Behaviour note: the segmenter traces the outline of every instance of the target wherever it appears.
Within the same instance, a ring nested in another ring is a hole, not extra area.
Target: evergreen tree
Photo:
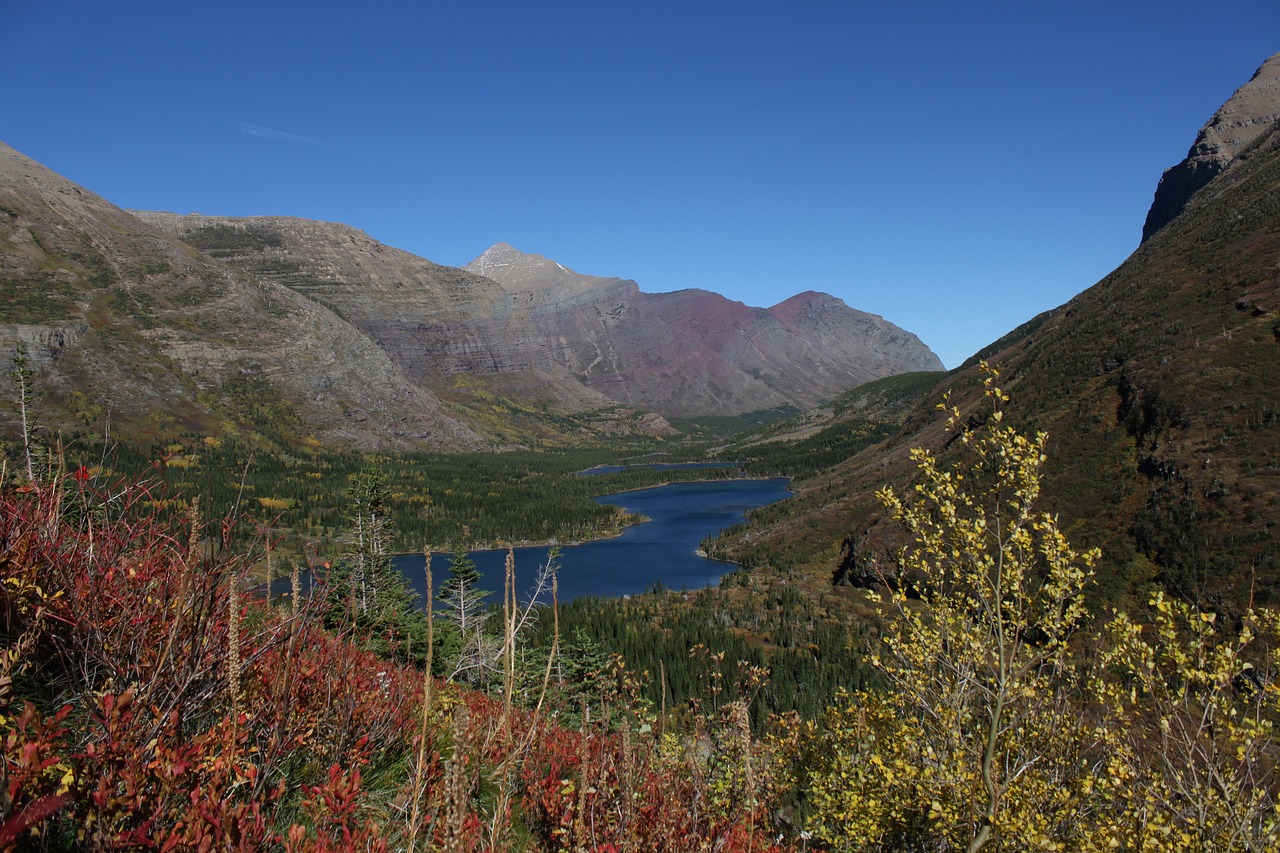
[[[386,474],[375,464],[368,464],[357,474],[349,494],[351,525],[346,555],[351,564],[351,589],[357,612],[362,618],[381,622],[411,609],[413,596],[406,582],[393,567],[389,550],[394,528]]]
[[[391,561],[390,544],[394,531],[386,474],[375,464],[366,464],[354,478],[348,494],[349,528],[344,537],[344,554],[329,574],[329,622],[333,625],[350,626],[376,653],[401,655],[398,649],[401,643],[421,632],[418,623],[422,621],[414,611],[414,595],[407,581],[396,571]]]
[[[474,560],[470,555],[470,545],[457,545],[454,549],[451,559],[450,577],[442,584],[440,596],[442,601],[446,601],[455,596],[460,589],[471,589],[479,580],[481,576]]]
[[[456,653],[449,676],[476,685],[486,684],[496,667],[498,639],[487,635],[485,630],[490,613],[484,601],[490,592],[476,589],[480,574],[465,544],[454,548],[450,577],[441,586],[440,599],[444,612],[444,618],[456,629],[459,642],[454,646]]]

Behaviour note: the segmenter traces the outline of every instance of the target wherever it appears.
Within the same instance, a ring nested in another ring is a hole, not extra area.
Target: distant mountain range
[[[461,449],[577,442],[616,432],[672,433],[669,417],[736,414],[784,405],[807,407],[866,381],[902,372],[943,367],[934,354],[912,334],[823,294],[806,292],[768,309],[752,308],[700,289],[650,295],[623,279],[580,275],[553,261],[499,243],[463,269],[443,266],[380,243],[346,225],[277,217],[237,218],[121,210],[10,148],[0,145],[0,348],[26,347],[36,367],[42,407],[49,422],[90,427],[110,415],[119,430],[157,437],[177,431],[273,430],[327,444],[371,448]]]
[[[1114,602],[1158,584],[1206,606],[1239,611],[1247,602],[1280,602],[1280,86],[1280,56],[1271,58],[1201,130],[1190,159],[1166,172],[1153,203],[1146,240],[1117,270],[1061,307],[1029,320],[929,389],[913,379],[917,403],[894,436],[802,485],[791,517],[753,532],[730,553],[743,559],[788,549],[798,560],[842,580],[859,581],[870,556],[885,547],[887,527],[872,491],[887,482],[904,489],[915,473],[907,451],[914,446],[952,454],[937,403],[947,394],[979,430],[984,416],[974,364],[981,355],[1001,370],[1000,386],[1013,396],[1006,417],[1027,430],[1045,430],[1051,435],[1043,507],[1059,513],[1063,528],[1077,546],[1102,546],[1104,560],[1093,595]],[[1203,177],[1202,142],[1219,139],[1210,176],[1179,201],[1169,187],[1190,188],[1188,172]],[[869,410],[857,389],[833,408],[857,419]]]

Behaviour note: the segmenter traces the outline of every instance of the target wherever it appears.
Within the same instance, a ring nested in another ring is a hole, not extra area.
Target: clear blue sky
[[[917,333],[950,367],[1026,319],[1090,286],[1133,251],[1160,172],[1184,156],[1198,128],[1280,45],[1280,4],[1275,0],[865,3],[852,0],[585,2],[227,0],[217,3],[0,0],[0,53],[6,69],[0,140],[123,207],[228,215],[287,215],[345,222],[436,262],[462,266],[498,240],[553,258],[580,272],[632,278],[651,293],[700,286],[763,307],[806,289],[826,291]]]

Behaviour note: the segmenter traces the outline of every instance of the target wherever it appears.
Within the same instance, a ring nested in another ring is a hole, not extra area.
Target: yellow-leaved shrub
[[[1237,628],[1222,630],[1217,615],[1156,593],[1151,597],[1149,624],[1139,624],[1120,612],[1107,626],[1110,639],[1101,659],[1109,678],[1096,678],[1092,686],[1105,715],[1097,736],[1106,745],[1107,763],[1096,785],[1111,806],[1099,814],[1098,845],[1125,850],[1198,851],[1267,851],[1280,849],[1279,773],[1280,747],[1274,727],[1280,712],[1280,688],[1276,676],[1275,645],[1280,639],[1280,617],[1274,611],[1248,610]]]
[[[909,501],[885,489],[878,496],[907,536],[892,572],[883,571],[884,591],[869,595],[883,613],[883,639],[869,657],[884,678],[885,689],[842,697],[810,739],[807,755],[811,832],[834,850],[1027,851],[1280,851],[1280,744],[1274,732],[1280,713],[1280,680],[1275,649],[1280,640],[1280,614],[1252,609],[1232,621],[1156,593],[1142,622],[1112,612],[1096,642],[1082,643],[1079,635],[1088,616],[1082,596],[1099,554],[1073,550],[1052,515],[1036,511],[1047,435],[1026,436],[1005,423],[997,371],[983,363],[985,396],[993,408],[982,424],[969,429],[957,408],[944,406],[964,458],[945,468],[926,450],[913,451],[920,478]]]

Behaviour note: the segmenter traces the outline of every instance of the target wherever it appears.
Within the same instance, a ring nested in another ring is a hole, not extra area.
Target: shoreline
[[[606,541],[620,537],[631,527],[650,522],[652,518],[632,513],[627,515],[638,515],[638,520],[628,523],[618,530],[597,536],[571,541],[527,540],[499,545],[483,543],[469,549],[469,552],[481,553],[500,552],[510,549],[527,548],[574,547],[594,542]],[[667,481],[598,497],[605,497],[647,491],[673,485],[726,482],[785,480],[789,484],[795,479],[789,476],[779,475],[770,477],[731,477],[688,480]],[[700,548],[695,550],[695,554],[711,561],[732,563],[738,566],[736,562],[708,556]],[[424,550],[392,553],[391,558],[405,556],[421,556]],[[453,551],[432,549],[430,553],[449,555]],[[794,492],[788,487],[788,494],[794,497]],[[606,506],[617,506],[614,504],[602,504]]]

